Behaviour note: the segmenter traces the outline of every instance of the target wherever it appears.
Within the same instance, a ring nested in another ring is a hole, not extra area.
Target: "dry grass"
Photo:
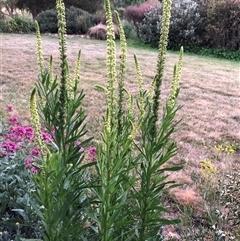
[[[91,39],[104,40],[108,39],[107,38],[107,25],[105,25],[101,23],[99,23],[99,24],[90,28],[89,29],[88,34]],[[117,25],[114,24],[114,28],[115,38],[118,39],[119,39],[119,31]]]
[[[185,55],[183,65],[179,103],[182,107],[178,114],[178,118],[182,120],[174,137],[178,143],[179,154],[172,162],[184,164],[184,169],[174,179],[182,183],[183,187],[176,189],[173,200],[182,205],[198,206],[201,199],[198,184],[201,177],[200,161],[207,158],[212,160],[213,164],[218,168],[218,173],[225,173],[229,171],[236,165],[239,169],[240,123],[240,63],[190,55]],[[5,118],[4,114],[7,104],[12,103],[25,124],[28,120],[28,101],[31,90],[38,76],[38,68],[36,64],[36,40],[34,35],[0,34],[0,118]],[[85,91],[86,96],[83,105],[87,109],[89,133],[97,137],[102,125],[102,118],[105,108],[105,95],[94,87],[98,85],[106,85],[106,45],[105,41],[89,40],[74,36],[76,37],[68,37],[68,55],[70,66],[74,68],[78,50],[82,49],[81,68],[81,86]],[[156,67],[157,52],[153,50],[148,50],[133,48],[128,48],[128,54],[126,86],[133,94],[137,93],[136,73],[134,65],[133,53],[137,54],[143,72],[144,87],[148,88],[154,74]],[[52,54],[55,68],[59,66],[58,38],[54,36],[43,36],[42,41],[44,57],[47,61]],[[178,54],[168,52],[161,99],[165,100],[168,94],[174,63],[178,60]],[[221,153],[217,152],[214,146],[218,144],[233,144],[236,150],[234,154]]]

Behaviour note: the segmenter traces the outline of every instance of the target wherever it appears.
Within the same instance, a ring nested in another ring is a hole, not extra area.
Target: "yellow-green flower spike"
[[[67,66],[67,96],[69,101],[70,99],[70,101],[74,99],[74,90],[73,81],[71,77],[68,65]]]
[[[36,29],[37,45],[37,61],[39,65],[41,74],[43,73],[43,62],[42,47],[41,38],[40,29],[37,21],[35,21]]]
[[[59,111],[59,120],[61,124],[61,131],[64,132],[64,125],[66,121],[66,104],[67,100],[66,100],[68,95],[67,92],[67,83],[68,79],[67,66],[67,57],[66,50],[67,52],[66,43],[66,25],[65,12],[65,8],[64,3],[60,0],[56,0],[56,5],[58,16],[58,22],[59,42],[60,49],[61,69],[60,92],[59,97],[60,106]]]
[[[53,58],[51,54],[50,58],[49,69],[49,73],[50,85],[52,85],[53,81]]]
[[[30,99],[30,113],[31,121],[35,131],[35,135],[39,146],[40,151],[41,149],[41,154],[43,154],[43,151],[46,149],[42,141],[41,134],[41,128],[38,114],[36,100],[36,91],[35,87],[32,91]]]
[[[152,103],[153,101],[154,87],[155,89],[156,76],[155,76],[152,81],[152,82],[148,91],[149,102]]]
[[[155,83],[154,93],[153,98],[153,125],[152,129],[151,134],[154,135],[156,127],[156,123],[158,120],[158,114],[161,90],[162,79],[163,75],[167,48],[168,40],[169,28],[170,24],[171,10],[172,1],[170,0],[165,0],[163,3],[163,13],[161,25],[161,33],[159,43],[159,49],[157,67],[157,73],[154,79]]]
[[[174,70],[172,83],[170,93],[168,100],[168,103],[167,103],[169,107],[173,108],[175,104],[178,90],[179,90],[179,80],[181,75],[182,63],[183,51],[183,47],[181,47],[180,52],[180,54],[178,62],[174,67]]]
[[[182,67],[183,57],[183,50],[184,52],[183,45],[180,49],[180,53],[179,58],[177,65],[176,77],[175,77],[178,81],[178,85],[179,83],[179,79],[180,81]],[[179,86],[178,87],[179,89]]]
[[[80,72],[81,57],[81,50],[79,50],[78,55],[77,61],[75,69],[75,73],[74,77],[75,85],[77,86],[79,84],[80,76],[79,72]]]
[[[134,121],[135,117],[134,112],[134,101],[133,97],[130,92],[129,93],[126,89],[125,91],[127,92],[129,101],[129,116],[130,120]]]
[[[120,42],[121,56],[120,73],[120,83],[121,81],[123,88],[124,86],[124,82],[126,70],[126,63],[127,47],[126,38],[124,32],[124,31],[120,18],[117,12],[115,11],[117,19],[119,31],[120,37]]]
[[[138,88],[139,92],[139,102],[140,114],[141,118],[143,116],[144,108],[143,90],[143,81],[141,69],[137,59],[136,55],[134,54],[135,65],[137,73]]]
[[[122,120],[123,110],[124,92],[124,83],[126,71],[126,61],[127,49],[126,38],[124,32],[124,30],[122,26],[120,18],[117,12],[115,10],[118,25],[120,36],[120,43],[121,55],[120,68],[120,73],[118,79],[118,105],[117,103],[118,109],[118,115],[117,119],[118,123],[118,133],[120,134],[122,131]]]
[[[115,116],[115,109],[116,97],[115,92],[116,72],[116,49],[114,40],[115,38],[114,29],[110,4],[109,0],[105,0],[106,21],[107,27],[107,75],[108,79],[107,92],[107,110],[106,123],[105,123],[107,131],[111,132],[112,124],[116,121],[113,119]]]

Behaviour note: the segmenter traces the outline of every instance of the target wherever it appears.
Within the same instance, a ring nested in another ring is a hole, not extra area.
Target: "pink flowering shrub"
[[[8,218],[10,223],[11,219],[20,221],[18,222],[23,224],[21,228],[22,238],[38,238],[41,231],[41,229],[34,227],[40,223],[39,219],[32,210],[28,210],[26,204],[28,201],[29,196],[28,191],[36,188],[35,184],[32,177],[35,176],[36,178],[41,175],[42,163],[42,158],[46,153],[41,153],[41,151],[36,140],[34,130],[32,126],[25,126],[20,124],[19,119],[16,115],[12,115],[13,110],[14,110],[12,105],[8,105],[7,109],[9,113],[9,119],[7,123],[2,125],[5,128],[1,130],[0,137],[0,188],[0,230],[8,230],[8,226],[2,225],[2,220]],[[96,147],[90,147],[89,151],[85,146],[85,142],[78,140],[74,142],[74,148],[70,143],[66,143],[66,148],[70,153],[74,153],[75,158],[84,157],[86,148],[86,159],[90,163],[96,160]],[[53,125],[48,132],[47,128],[42,130],[40,134],[44,145],[53,153],[57,153],[56,145],[54,141],[55,129]],[[22,212],[28,221],[22,220],[22,216],[17,212],[14,213],[10,210],[20,210],[19,207],[21,207]],[[11,236],[13,234],[7,233]]]
[[[35,139],[34,133],[34,129],[30,126],[24,126],[19,124],[19,120],[17,116],[10,116],[8,123],[10,127],[5,130],[0,143],[0,158],[5,157],[16,156],[20,152],[25,155],[27,155],[25,159],[23,158],[25,164],[25,168],[29,170],[34,174],[38,174],[40,167],[41,153],[40,148],[35,145],[37,145]],[[53,148],[54,139],[55,129],[53,125],[50,133],[45,130],[41,130],[41,137],[43,142],[47,145]],[[96,151],[96,147],[90,147],[88,151],[86,156],[86,160],[91,161],[96,161],[97,159]],[[86,149],[82,146],[82,142],[78,140],[74,143],[79,153],[83,153]],[[7,109],[10,113],[14,110],[12,105],[7,105]],[[69,144],[66,145],[69,147]]]
[[[30,145],[34,138],[34,131],[32,127],[28,126],[21,126],[23,125],[14,126],[14,124],[12,124],[6,134],[3,135],[1,144],[0,145],[1,154],[5,153],[4,154],[4,156],[14,154],[12,153],[16,153],[17,150],[23,150],[28,146]]]
[[[39,155],[39,151],[37,147],[34,147],[35,144],[34,139],[34,129],[30,126],[24,126],[19,124],[18,116],[10,116],[8,124],[2,124],[2,129],[0,135],[0,189],[0,231],[4,231],[8,236],[9,240],[15,240],[15,236],[12,236],[9,231],[8,224],[3,221],[7,220],[11,223],[16,223],[16,220],[23,225],[21,227],[21,238],[37,237],[36,230],[36,226],[39,222],[39,220],[35,214],[26,205],[29,201],[28,191],[35,186],[29,174],[28,169],[30,170],[30,173],[37,174],[39,170],[33,163],[37,161],[36,159]],[[13,110],[13,106],[8,104],[7,109],[11,113]],[[20,210],[19,212],[13,210]]]
[[[0,144],[0,158],[3,157],[8,158],[6,157],[17,158],[19,156],[23,157],[21,159],[22,163],[24,163],[24,156],[28,156],[25,159],[25,168],[30,170],[33,174],[37,174],[39,170],[34,164],[41,155],[40,150],[36,145],[34,138],[34,129],[30,126],[24,126],[19,124],[19,120],[17,116],[10,116],[9,121],[9,127],[4,130],[4,134],[2,136]],[[42,138],[45,143],[49,143],[49,142],[53,141],[52,137],[49,133],[42,131]],[[6,105],[9,112],[13,111],[13,105]]]

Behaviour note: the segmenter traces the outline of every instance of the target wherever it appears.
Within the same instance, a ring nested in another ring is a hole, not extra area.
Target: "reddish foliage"
[[[139,5],[132,5],[127,7],[124,11],[123,15],[128,21],[132,21],[135,22],[133,23],[140,22],[144,19],[145,15],[146,12],[153,8],[157,7],[160,3],[157,1],[147,1]]]

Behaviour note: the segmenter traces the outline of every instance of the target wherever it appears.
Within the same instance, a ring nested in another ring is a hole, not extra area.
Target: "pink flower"
[[[12,142],[5,142],[0,146],[3,148],[7,151],[14,153],[15,153],[18,147],[16,143]]]
[[[24,139],[25,134],[26,132],[25,127],[21,126],[15,126],[17,127],[12,127],[10,131],[10,133],[12,141],[18,142],[22,142]]]
[[[83,147],[79,149],[79,153],[83,153],[85,150]]]
[[[96,147],[91,147],[89,150],[89,154],[94,155],[96,155],[97,149],[96,151]]]
[[[25,127],[20,125],[21,126],[14,127],[12,128],[12,132],[16,134],[21,136],[25,135],[26,132]]]
[[[25,160],[25,168],[30,170],[33,174],[36,174],[40,171],[34,166],[33,166],[32,162],[33,164],[33,158],[31,157],[27,157]]]
[[[8,154],[6,151],[5,151],[1,151],[0,155],[4,157],[9,155]]]
[[[91,161],[96,161],[97,159],[97,151],[96,147],[90,147],[89,152],[88,150],[88,155],[87,159]]]
[[[46,132],[41,132],[42,140],[46,143],[52,142],[53,140],[52,136],[48,133]]]
[[[10,125],[14,125],[18,123],[18,117],[15,116],[11,116],[9,119],[9,123]]]
[[[13,111],[13,107],[10,103],[8,106],[7,104],[7,108],[9,112]]]
[[[30,169],[33,174],[37,174],[38,173],[38,169],[33,166],[32,165],[31,169]]]
[[[81,144],[81,142],[80,141],[76,141],[75,146],[80,146]]]
[[[53,125],[51,128],[52,134],[56,133],[55,132],[55,127]]]
[[[34,131],[32,127],[28,126],[26,127],[25,128],[25,132],[26,130],[25,135],[26,139],[29,141],[31,141],[34,137]]]
[[[30,152],[31,155],[34,156],[40,156],[41,152],[40,151],[37,147],[34,147]]]
[[[25,168],[28,169],[32,168],[32,164],[33,160],[31,157],[27,157],[25,160]]]
[[[17,126],[15,127],[11,127],[11,129],[10,129],[9,133],[4,136],[4,140],[9,140],[15,142],[23,142],[24,140],[24,136],[25,138],[26,131],[24,126]]]

